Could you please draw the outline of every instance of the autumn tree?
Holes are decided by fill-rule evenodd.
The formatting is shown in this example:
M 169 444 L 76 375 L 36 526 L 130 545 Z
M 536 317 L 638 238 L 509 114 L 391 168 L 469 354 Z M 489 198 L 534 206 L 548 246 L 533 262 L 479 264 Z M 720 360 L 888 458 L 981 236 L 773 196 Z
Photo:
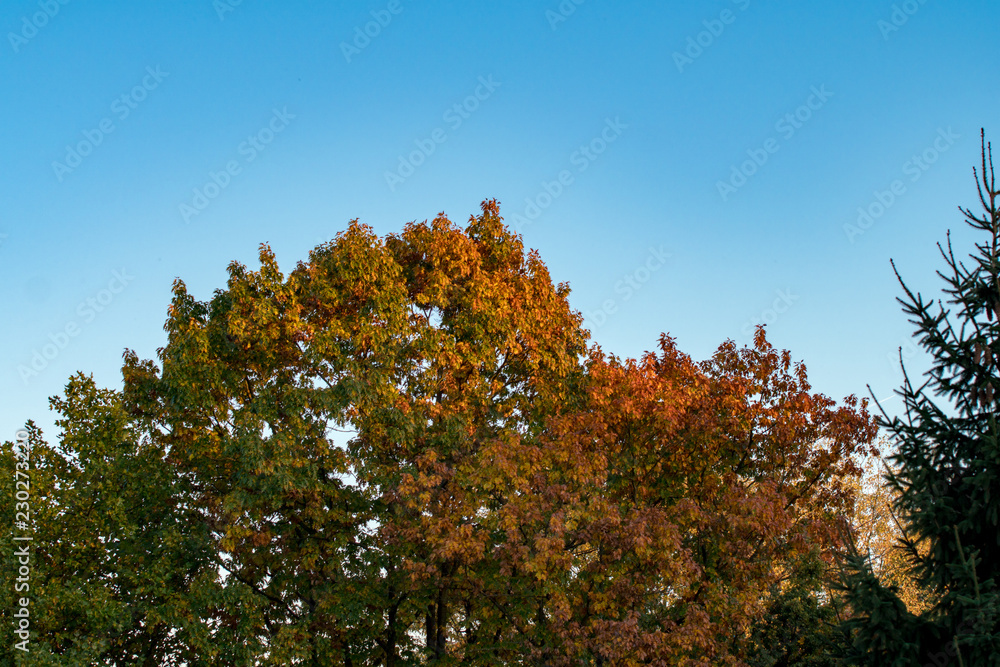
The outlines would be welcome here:
M 622 360 L 591 344 L 565 284 L 554 285 L 540 257 L 505 226 L 493 200 L 462 229 L 442 215 L 381 238 L 356 221 L 285 275 L 265 244 L 256 270 L 231 263 L 227 286 L 201 302 L 177 279 L 165 326 L 167 341 L 152 361 L 126 350 L 121 393 L 99 390 L 81 376 L 53 403 L 65 416 L 61 445 L 39 459 L 38 485 L 50 492 L 69 532 L 47 534 L 51 568 L 43 594 L 82 605 L 78 590 L 124 615 L 67 625 L 50 652 L 65 661 L 74 649 L 92 663 L 403 665 L 407 664 L 694 665 L 789 664 L 826 649 L 805 639 L 804 625 L 826 613 L 821 577 L 842 539 L 841 525 L 852 510 L 858 459 L 875 435 L 865 402 L 849 397 L 840 405 L 811 389 L 804 366 L 770 345 L 760 329 L 751 348 L 724 342 L 710 360 L 696 363 L 663 334 L 657 352 Z M 791 620 L 777 631 L 769 621 L 775 613 Z M 78 612 L 66 605 L 55 628 Z
M 757 652 L 753 632 L 765 620 L 783 586 L 794 581 L 815 600 L 853 499 L 848 479 L 857 475 L 856 458 L 874 438 L 874 426 L 862 403 L 851 397 L 838 409 L 830 399 L 810 392 L 803 364 L 792 365 L 789 353 L 773 350 L 759 330 L 753 348 L 738 349 L 729 341 L 711 359 L 698 365 L 678 350 L 670 337 L 662 336 L 659 353 L 623 361 L 592 349 L 582 387 L 586 402 L 577 410 L 565 410 L 549 418 L 540 438 L 513 437 L 496 449 L 494 485 L 502 491 L 495 520 L 503 530 L 494 551 L 508 589 L 483 592 L 484 597 L 500 594 L 493 604 L 517 630 L 518 652 L 531 664 L 741 664 Z M 796 651 L 797 637 L 770 650 Z
M 891 485 L 888 478 L 899 473 L 886 458 L 892 453 L 890 440 L 883 435 L 877 444 L 878 452 L 863 459 L 861 463 L 863 475 L 858 481 L 856 504 L 852 521 L 854 547 L 867 560 L 876 578 L 886 587 L 895 587 L 898 595 L 909 611 L 918 614 L 931 607 L 932 591 L 923 588 L 912 574 L 908 551 L 905 544 L 909 531 L 896 509 L 899 497 L 899 491 Z M 926 543 L 918 547 L 919 551 L 926 552 Z
M 215 556 L 204 524 L 189 511 L 189 491 L 185 478 L 176 475 L 156 443 L 142 436 L 139 426 L 125 413 L 119 393 L 97 388 L 92 378 L 78 374 L 68 381 L 64 396 L 51 399 L 60 432 L 57 444 L 51 446 L 36 427 L 28 423 L 29 447 L 31 565 L 29 579 L 31 638 L 23 665 L 162 665 L 169 657 L 197 665 L 209 649 L 202 640 L 207 614 L 199 599 L 216 586 L 217 574 L 211 566 Z M 15 644 L 11 637 L 14 583 L 9 575 L 16 571 L 9 548 L 4 557 L 3 647 L 6 652 Z M 2 491 L 5 526 L 9 532 L 13 525 L 14 495 L 12 476 L 4 476 Z M 12 443 L 7 442 L 0 451 L 5 470 L 12 470 Z
M 945 664 L 1000 665 L 1000 523 L 1000 499 L 996 492 L 1000 474 L 997 416 L 998 358 L 1000 354 L 1000 211 L 990 148 L 983 140 L 981 169 L 974 169 L 982 213 L 960 208 L 968 225 L 985 236 L 967 262 L 956 259 L 949 237 L 946 247 L 938 245 L 948 270 L 938 274 L 946 283 L 947 306 L 911 291 L 900 277 L 905 296 L 899 303 L 916 328 L 916 340 L 932 357 L 926 381 L 916 385 L 904 368 L 904 383 L 899 393 L 905 404 L 905 415 L 881 418 L 896 447 L 888 480 L 898 495 L 893 506 L 906 529 L 900 545 L 906 550 L 918 583 L 931 591 L 930 607 L 917 614 L 908 609 L 895 588 L 881 585 L 859 553 L 852 556 L 847 584 L 851 605 L 861 613 L 851 624 L 859 659 L 870 665 Z
M 262 653 L 275 663 L 297 660 L 388 665 L 420 656 L 441 661 L 458 634 L 473 654 L 478 643 L 500 646 L 511 630 L 479 594 L 480 588 L 504 586 L 487 552 L 491 539 L 480 518 L 489 508 L 490 442 L 541 430 L 540 416 L 571 400 L 570 389 L 585 348 L 580 316 L 568 307 L 566 285 L 554 286 L 536 253 L 525 254 L 519 240 L 503 227 L 494 201 L 462 231 L 443 216 L 382 240 L 357 223 L 330 243 L 316 249 L 286 278 L 279 271 L 272 253 L 263 247 L 259 272 L 232 264 L 228 289 L 218 291 L 211 302 L 196 302 L 178 280 L 167 326 L 170 341 L 160 353 L 161 368 L 127 355 L 125 393 L 134 412 L 154 425 L 180 474 L 192 478 L 199 506 L 221 547 L 224 568 L 241 606 L 251 599 L 250 614 L 228 604 L 220 608 L 225 628 L 251 630 Z M 345 448 L 332 442 L 332 427 L 357 431 Z M 413 628 L 423 625 L 423 642 L 415 642 Z

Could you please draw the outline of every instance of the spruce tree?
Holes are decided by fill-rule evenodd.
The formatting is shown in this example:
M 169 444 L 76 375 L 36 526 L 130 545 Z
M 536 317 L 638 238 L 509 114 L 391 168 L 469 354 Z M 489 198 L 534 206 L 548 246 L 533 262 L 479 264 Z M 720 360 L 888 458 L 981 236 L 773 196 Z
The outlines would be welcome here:
M 948 269 L 936 272 L 946 283 L 944 300 L 926 300 L 908 287 L 892 264 L 906 297 L 897 299 L 916 330 L 915 339 L 931 356 L 931 367 L 918 387 L 903 368 L 905 382 L 898 392 L 905 404 L 904 416 L 890 417 L 883 411 L 880 423 L 896 444 L 887 481 L 899 492 L 894 511 L 905 533 L 898 548 L 907 550 L 914 577 L 932 596 L 930 609 L 916 616 L 908 611 L 892 587 L 881 586 L 856 550 L 849 556 L 845 580 L 847 598 L 857 615 L 847 623 L 858 663 L 874 665 L 956 665 L 1000 665 L 1000 489 L 1000 452 L 997 417 L 1000 392 L 1000 213 L 990 147 L 983 138 L 981 167 L 973 169 L 982 209 L 979 213 L 959 207 L 967 223 L 986 237 L 964 261 L 956 260 L 949 233 L 946 245 L 937 244 Z

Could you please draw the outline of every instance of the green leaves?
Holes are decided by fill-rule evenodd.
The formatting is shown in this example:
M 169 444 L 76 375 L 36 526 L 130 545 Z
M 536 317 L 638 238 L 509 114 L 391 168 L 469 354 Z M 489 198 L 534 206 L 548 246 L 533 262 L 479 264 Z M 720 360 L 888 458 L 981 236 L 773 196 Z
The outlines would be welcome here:
M 880 420 L 897 444 L 888 481 L 898 493 L 894 509 L 907 533 L 906 549 L 911 552 L 914 578 L 931 591 L 933 605 L 916 618 L 902 614 L 896 591 L 880 587 L 872 578 L 853 573 L 847 597 L 862 616 L 852 624 L 855 644 L 868 664 L 897 664 L 901 654 L 926 663 L 930 656 L 953 656 L 964 664 L 995 664 L 1000 651 L 1000 548 L 996 486 L 1000 478 L 995 387 L 999 386 L 995 360 L 1000 350 L 1000 319 L 994 320 L 1000 282 L 1000 215 L 989 146 L 983 142 L 981 170 L 975 170 L 983 213 L 961 208 L 968 224 L 988 236 L 966 263 L 956 260 L 950 241 L 941 251 L 949 271 L 937 274 L 945 281 L 949 307 L 926 300 L 910 291 L 900 278 L 906 299 L 900 301 L 904 312 L 917 327 L 916 337 L 933 358 L 927 382 L 915 388 L 908 374 L 901 392 L 906 408 L 906 417 Z M 852 561 L 852 571 L 863 572 L 862 564 Z
M 285 275 L 265 244 L 256 270 L 232 263 L 226 288 L 199 302 L 178 279 L 165 327 L 169 340 L 154 362 L 125 351 L 122 392 L 99 391 L 88 378 L 74 378 L 53 406 L 63 414 L 60 446 L 44 453 L 39 481 L 50 493 L 50 524 L 68 532 L 46 532 L 45 594 L 51 659 L 106 664 L 437 664 L 735 664 L 753 654 L 741 637 L 779 636 L 761 625 L 764 615 L 779 610 L 803 626 L 820 617 L 815 569 L 830 559 L 841 517 L 850 509 L 854 457 L 875 433 L 865 405 L 849 397 L 842 406 L 810 390 L 804 367 L 757 336 L 753 349 L 724 343 L 710 361 L 695 363 L 664 334 L 657 353 L 622 361 L 589 346 L 581 315 L 570 307 L 568 285 L 554 285 L 542 260 L 505 227 L 493 200 L 462 229 L 442 215 L 381 239 L 356 221 Z M 786 579 L 797 583 L 793 595 L 780 587 Z
M 69 381 L 64 397 L 52 399 L 52 407 L 62 416 L 56 423 L 63 431 L 58 447 L 50 447 L 34 432 L 32 469 L 35 557 L 32 570 L 33 654 L 46 664 L 134 664 L 166 655 L 191 655 L 192 630 L 203 621 L 200 613 L 193 615 L 184 597 L 199 576 L 203 581 L 212 559 L 207 532 L 200 518 L 186 509 L 187 487 L 165 463 L 162 449 L 143 436 L 124 410 L 117 392 L 97 389 L 92 379 L 79 374 Z M 5 506 L 12 506 L 12 495 L 8 492 Z M 4 457 L 8 456 L 10 443 L 4 444 Z

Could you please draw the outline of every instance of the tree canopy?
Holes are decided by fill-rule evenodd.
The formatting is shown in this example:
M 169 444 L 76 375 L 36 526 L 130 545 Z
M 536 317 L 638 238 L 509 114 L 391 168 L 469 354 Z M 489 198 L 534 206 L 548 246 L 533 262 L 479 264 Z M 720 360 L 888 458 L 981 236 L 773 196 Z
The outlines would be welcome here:
M 604 665 L 833 664 L 837 598 L 823 578 L 845 543 L 864 455 L 871 454 L 877 428 L 865 401 L 849 396 L 840 403 L 811 390 L 804 364 L 770 345 L 760 327 L 751 347 L 725 341 L 710 359 L 696 363 L 666 334 L 640 359 L 621 359 L 593 345 L 564 284 L 554 285 L 541 258 L 505 226 L 492 199 L 462 229 L 442 215 L 381 238 L 357 220 L 285 275 L 267 245 L 261 246 L 259 270 L 231 263 L 227 286 L 201 302 L 177 279 L 165 326 L 167 342 L 153 361 L 125 351 L 122 391 L 99 389 L 86 374 L 72 377 L 63 396 L 52 399 L 62 433 L 52 446 L 32 427 L 36 583 L 32 589 L 35 664 Z M 5 513 L 12 514 L 14 487 L 4 481 Z M 13 469 L 12 442 L 0 454 Z M 4 583 L 4 614 L 13 587 Z

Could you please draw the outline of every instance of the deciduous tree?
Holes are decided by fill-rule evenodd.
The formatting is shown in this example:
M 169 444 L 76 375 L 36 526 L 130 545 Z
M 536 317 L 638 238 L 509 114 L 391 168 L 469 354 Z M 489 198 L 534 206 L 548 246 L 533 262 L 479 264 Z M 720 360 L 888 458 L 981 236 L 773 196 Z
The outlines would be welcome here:
M 841 542 L 841 525 L 852 510 L 860 456 L 876 433 L 864 401 L 849 397 L 840 405 L 811 389 L 804 366 L 768 343 L 761 328 L 749 348 L 726 341 L 708 361 L 694 362 L 664 333 L 655 352 L 624 361 L 591 344 L 565 284 L 554 285 L 542 260 L 505 226 L 493 200 L 462 229 L 442 215 L 381 238 L 356 221 L 285 275 L 265 244 L 256 271 L 233 262 L 227 286 L 201 302 L 177 279 L 165 326 L 167 341 L 154 362 L 126 350 L 122 392 L 106 392 L 77 377 L 53 405 L 65 415 L 59 449 L 39 445 L 38 485 L 53 497 L 49 517 L 66 516 L 67 534 L 46 533 L 45 598 L 62 606 L 49 651 L 67 660 L 73 650 L 94 664 L 327 664 L 772 665 L 818 655 L 827 645 L 804 629 L 810 620 L 828 618 L 821 575 Z M 83 601 L 80 592 L 116 614 L 66 625 Z M 789 620 L 775 629 L 771 613 Z
M 53 665 L 163 665 L 168 659 L 202 665 L 212 651 L 205 639 L 208 609 L 200 602 L 217 587 L 217 573 L 212 566 L 215 556 L 206 528 L 191 509 L 189 480 L 175 474 L 158 443 L 148 437 L 123 408 L 120 393 L 97 388 L 92 378 L 78 374 L 69 380 L 64 396 L 51 399 L 61 431 L 57 445 L 49 445 L 38 429 L 29 424 L 30 534 L 29 549 L 32 553 L 28 583 L 31 636 L 24 664 Z M 4 556 L 3 651 L 15 645 L 11 633 L 14 583 L 10 575 L 18 570 L 8 548 Z M 13 525 L 14 495 L 12 475 L 3 476 L 3 516 L 8 533 Z M 0 453 L 5 470 L 13 470 L 12 443 L 7 442 Z

